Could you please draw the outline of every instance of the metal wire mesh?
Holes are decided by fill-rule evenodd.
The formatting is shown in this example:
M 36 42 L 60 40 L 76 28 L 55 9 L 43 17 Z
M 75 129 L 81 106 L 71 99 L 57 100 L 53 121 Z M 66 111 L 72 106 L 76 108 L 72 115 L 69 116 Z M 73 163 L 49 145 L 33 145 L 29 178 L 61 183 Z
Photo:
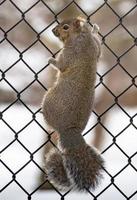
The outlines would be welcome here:
M 16 176 L 27 166 L 31 163 L 34 163 L 37 168 L 44 174 L 44 171 L 34 159 L 35 154 L 49 142 L 52 134 L 49 134 L 37 119 L 37 115 L 40 111 L 40 108 L 35 112 L 23 101 L 21 97 L 24 92 L 35 82 L 36 82 L 47 91 L 47 89 L 39 79 L 39 75 L 44 69 L 48 67 L 48 64 L 38 71 L 39 72 L 34 71 L 24 59 L 24 54 L 30 49 L 38 42 L 52 55 L 55 56 L 58 52 L 53 53 L 51 49 L 42 41 L 41 36 L 47 29 L 55 23 L 59 23 L 58 17 L 61 13 L 66 12 L 66 9 L 71 6 L 77 7 L 77 9 L 86 16 L 88 22 L 92 27 L 91 21 L 91 17 L 95 15 L 103 8 L 106 6 L 118 19 L 117 23 L 105 34 L 99 33 L 103 44 L 108 51 L 113 55 L 115 60 L 115 64 L 110 67 L 105 73 L 101 74 L 97 71 L 97 76 L 99 77 L 99 81 L 96 86 L 97 89 L 101 84 L 113 97 L 113 102 L 105 111 L 100 114 L 95 110 L 92 112 L 97 116 L 97 121 L 95 125 L 90 128 L 90 130 L 86 131 L 84 135 L 86 135 L 99 124 L 100 124 L 111 137 L 113 142 L 103 150 L 102 154 L 109 150 L 114 145 L 124 154 L 128 161 L 125 166 L 121 169 L 113 176 L 106 169 L 106 172 L 110 178 L 110 183 L 97 194 L 95 196 L 94 192 L 89 191 L 89 193 L 93 198 L 94 200 L 99 199 L 104 192 L 112 185 L 120 192 L 124 199 L 136 199 L 137 190 L 133 192 L 129 197 L 119 188 L 115 182 L 115 178 L 122 172 L 130 165 L 137 174 L 137 167 L 132 163 L 132 159 L 137 155 L 137 152 L 134 152 L 130 157 L 117 143 L 117 139 L 129 126 L 133 126 L 136 130 L 137 127 L 134 120 L 137 115 L 136 112 L 132 117 L 123 107 L 119 102 L 120 97 L 126 93 L 132 86 L 137 87 L 136 80 L 137 74 L 131 75 L 125 68 L 121 63 L 121 59 L 129 53 L 137 44 L 137 39 L 131 31 L 124 25 L 123 20 L 130 14 L 134 12 L 137 7 L 137 2 L 135 1 L 133 7 L 125 13 L 123 15 L 119 15 L 117 11 L 113 8 L 108 0 L 104 0 L 100 6 L 95 9 L 93 13 L 87 14 L 81 6 L 74 0 L 69 2 L 57 13 L 48 5 L 46 1 L 42 0 L 37 1 L 27 9 L 28 10 L 23 11 L 17 6 L 16 1 L 9 0 L 10 4 L 18 11 L 21 17 L 19 21 L 14 24 L 7 30 L 5 30 L 0 26 L 0 30 L 3 36 L 0 42 L 1 45 L 5 41 L 9 43 L 18 53 L 19 57 L 12 65 L 5 70 L 0 69 L 1 77 L 0 82 L 4 81 L 9 85 L 10 89 L 16 93 L 16 99 L 5 108 L 2 110 L 0 110 L 0 119 L 14 134 L 14 138 L 11 142 L 1 149 L 1 155 L 12 145 L 17 142 L 21 145 L 24 151 L 28 152 L 30 157 L 29 161 L 24 164 L 20 169 L 15 172 L 13 172 L 7 164 L 1 159 L 0 161 L 3 166 L 12 174 L 12 178 L 0 191 L 2 192 L 8 188 L 8 186 L 14 182 L 26 193 L 28 199 L 32 199 L 34 193 L 38 190 L 44 185 L 47 180 L 44 181 L 31 193 L 24 188 L 19 181 L 16 180 Z M 42 130 L 48 134 L 48 139 L 32 153 L 19 139 L 18 137 L 21 132 L 29 126 L 34 121 Z M 7 110 L 18 102 L 21 104 L 32 114 L 32 118 L 20 131 L 15 131 L 13 127 L 4 119 L 4 115 Z M 31 83 L 30 83 L 19 92 L 7 79 L 6 74 L 21 60 L 25 65 L 33 74 L 33 79 Z M 106 113 L 112 109 L 116 104 L 126 116 L 127 115 L 129 122 L 125 128 L 116 135 L 114 136 L 108 128 L 102 123 L 101 119 Z M 10 32 L 18 26 L 22 21 L 26 23 L 29 28 L 34 32 L 36 36 L 34 41 L 26 48 L 22 51 L 16 47 L 16 45 L 10 40 L 8 36 Z M 42 6 L 47 8 L 49 12 L 51 12 L 54 18 L 48 25 L 39 32 L 36 31 L 31 24 L 27 21 L 26 16 L 38 3 L 42 3 Z M 113 93 L 109 87 L 105 84 L 104 79 L 109 73 L 111 73 L 118 64 L 131 81 L 129 86 L 123 91 L 117 95 Z M 127 50 L 122 52 L 121 55 L 117 55 L 114 51 L 112 47 L 107 44 L 106 40 L 119 26 L 131 37 L 133 42 Z M 60 199 L 63 200 L 69 192 L 65 193 L 66 194 L 62 193 L 53 187 L 54 190 L 60 195 Z M 4 0 L 0 2 L 0 6 L 2 6 L 8 1 Z

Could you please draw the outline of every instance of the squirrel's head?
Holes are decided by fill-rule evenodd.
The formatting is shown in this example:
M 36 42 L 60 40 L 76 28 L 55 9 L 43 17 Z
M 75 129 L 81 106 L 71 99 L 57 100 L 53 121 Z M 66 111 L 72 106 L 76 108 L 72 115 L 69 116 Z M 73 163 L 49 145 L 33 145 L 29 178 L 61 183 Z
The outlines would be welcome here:
M 85 23 L 86 23 L 85 19 L 81 18 L 82 17 L 77 17 L 77 18 L 65 20 L 54 28 L 52 31 L 53 31 L 54 35 L 58 37 L 62 42 L 66 42 L 70 37 L 71 36 L 74 34 L 78 34 L 80 33 L 82 28 L 84 24 Z

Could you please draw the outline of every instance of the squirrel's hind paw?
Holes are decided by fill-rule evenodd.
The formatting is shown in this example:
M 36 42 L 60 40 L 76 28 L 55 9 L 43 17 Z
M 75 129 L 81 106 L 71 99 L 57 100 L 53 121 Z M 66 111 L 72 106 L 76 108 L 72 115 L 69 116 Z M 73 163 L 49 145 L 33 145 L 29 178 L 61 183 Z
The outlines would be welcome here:
M 53 57 L 48 60 L 48 64 L 51 64 L 56 66 L 56 61 Z
M 64 167 L 62 157 L 60 151 L 56 149 L 52 149 L 49 153 L 45 155 L 45 171 L 47 175 L 48 180 L 56 187 L 59 189 L 64 190 L 70 189 L 70 184 L 71 186 L 69 179 L 68 179 L 66 171 Z

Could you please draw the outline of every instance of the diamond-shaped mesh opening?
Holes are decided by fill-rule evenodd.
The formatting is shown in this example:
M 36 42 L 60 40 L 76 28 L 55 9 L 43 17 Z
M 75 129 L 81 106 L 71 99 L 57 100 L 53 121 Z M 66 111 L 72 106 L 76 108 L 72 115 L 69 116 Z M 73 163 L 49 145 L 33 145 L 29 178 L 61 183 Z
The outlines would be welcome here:
M 0 69 L 4 71 L 3 72 L 6 70 L 7 70 L 13 66 L 14 66 L 15 63 L 19 61 L 19 53 L 8 41 L 4 40 L 1 44 L 0 42 L 0 48 L 4 48 L 5 50 L 6 51 L 2 51 L 1 54 L 1 67 Z
M 128 127 L 124 132 L 121 132 L 123 133 L 119 135 L 117 139 L 117 143 L 122 149 L 122 151 L 123 149 L 125 153 L 129 156 L 133 155 L 136 151 L 136 142 L 135 144 L 136 138 L 136 129 L 132 126 Z M 133 146 L 132 147 L 132 148 L 129 147 Z
M 26 108 L 23 106 L 21 106 L 17 104 L 14 104 L 9 107 L 11 108 L 8 108 L 5 112 L 4 110 L 3 117 L 3 118 L 10 127 L 12 127 L 12 129 L 16 131 L 20 131 L 21 130 L 31 122 L 33 118 L 33 114 Z M 19 108 L 20 110 L 20 112 L 16 112 Z M 11 115 L 15 116 L 11 118 Z M 19 121 L 18 122 L 18 123 L 15 122 Z
M 111 10 L 107 4 L 104 4 L 95 14 L 90 17 L 90 21 L 93 23 L 95 23 L 96 20 L 96 23 L 100 24 L 100 27 L 102 31 L 102 35 L 103 33 L 104 35 L 108 33 L 119 24 L 119 19 L 117 15 L 115 15 L 115 13 Z M 108 20 L 106 21 L 105 22 L 102 17 L 103 15 L 106 18 L 111 18 L 111 25 Z M 103 21 L 103 23 L 101 23 L 102 19 L 103 20 Z M 96 19 L 97 17 L 97 21 Z
M 134 1 L 134 3 L 132 7 L 131 7 L 127 13 L 125 13 L 125 15 L 122 21 L 122 24 L 125 28 L 126 26 L 127 31 L 129 31 L 129 35 L 130 34 L 134 37 L 136 37 L 137 35 L 137 27 L 135 25 L 131 26 L 131 23 L 135 24 L 134 23 L 134 17 L 137 17 L 136 5 Z
M 111 148 L 108 149 L 104 154 L 104 158 L 108 160 L 107 164 L 109 169 L 109 173 L 114 176 L 116 174 L 121 170 L 127 165 L 127 158 L 116 145 L 112 145 Z M 111 161 L 112 159 L 115 160 L 114 165 L 111 164 Z M 122 162 L 119 161 L 122 160 Z
M 100 195 L 98 199 L 100 200 L 103 199 L 110 199 L 111 197 L 111 193 L 114 193 L 116 198 L 120 200 L 125 200 L 126 199 L 124 195 L 114 186 L 113 185 L 111 186 L 108 188 L 107 187 L 107 191 L 106 189 L 101 196 Z
M 13 171 L 13 173 L 17 171 L 29 161 L 29 153 L 26 151 L 24 151 L 24 147 L 19 143 L 16 141 L 10 145 L 6 150 L 2 152 L 1 157 L 2 162 L 4 162 L 7 166 L 9 169 Z M 20 155 L 22 155 L 22 160 L 20 156 Z
M 115 182 L 117 186 L 118 186 L 120 190 L 122 190 L 127 197 L 130 197 L 136 190 L 137 178 L 137 174 L 135 170 L 130 166 L 127 167 L 127 168 L 116 177 L 116 181 Z M 133 179 L 134 177 L 136 181 L 134 182 L 133 183 Z M 124 180 L 122 184 L 121 183 L 120 179 L 121 181 L 122 179 Z M 130 172 L 130 176 L 127 176 L 127 174 L 129 174 Z
M 125 69 L 129 74 L 130 75 L 133 77 L 137 76 L 136 75 L 136 69 L 135 65 L 136 67 L 136 62 L 137 48 L 135 45 L 134 47 L 129 50 L 131 51 L 128 51 L 122 58 L 121 56 L 120 63 L 122 65 L 123 69 Z M 132 60 L 132 62 L 129 61 Z M 127 42 L 129 41 L 124 41 Z
M 123 28 L 121 25 L 119 26 L 115 29 L 108 35 L 107 36 L 105 40 L 106 44 L 109 45 L 109 46 L 113 51 L 116 55 L 120 56 L 121 55 L 129 49 L 130 49 L 130 48 L 133 44 L 134 43 L 133 39 L 125 29 L 123 29 Z M 121 42 L 120 37 L 121 33 L 122 34 L 124 38 L 123 39 Z M 120 43 L 124 42 L 123 43 L 123 44 Z M 119 45 L 120 44 L 122 45 Z
M 3 199 L 11 200 L 12 199 L 16 199 L 18 192 L 20 194 L 22 198 L 27 199 L 28 197 L 28 196 L 27 192 L 23 190 L 23 188 L 14 181 L 6 187 L 0 195 L 0 198 Z M 11 191 L 15 190 L 14 191 L 14 192 Z
M 18 174 L 17 172 L 16 179 L 22 186 L 22 187 L 30 193 L 34 191 L 34 189 L 38 188 L 37 187 L 37 183 L 35 182 L 30 181 L 36 176 L 37 178 L 38 174 L 39 176 L 40 170 L 35 163 L 31 162 L 28 165 L 22 169 Z M 27 178 L 27 182 L 26 180 Z
M 54 21 L 54 14 L 47 8 L 49 7 L 46 7 L 42 1 L 38 1 L 38 3 L 25 13 L 25 17 L 26 21 L 30 23 L 33 28 L 39 32 L 43 31 L 43 29 L 45 29 L 48 25 Z M 35 17 L 35 21 L 33 20 Z
M 108 0 L 108 3 L 115 12 L 121 17 L 129 12 L 130 12 L 131 9 L 135 7 L 133 6 L 136 6 L 136 1 L 132 0 L 130 1 L 126 0 L 122 0 L 120 5 L 118 5 L 116 1 L 114 1 Z M 124 9 L 121 8 L 125 7 L 124 8 Z
M 1 155 L 0 166 L 0 199 L 5 200 L 12 200 L 16 199 L 25 200 L 50 199 L 57 200 L 72 200 L 77 199 L 106 200 L 114 198 L 120 200 L 128 199 L 137 200 L 137 147 L 136 143 L 137 139 L 137 58 L 137 28 L 136 24 L 137 14 L 137 0 L 120 0 L 122 1 L 114 0 L 84 0 L 62 0 L 58 1 L 44 0 L 32 0 L 28 1 L 10 0 L 0 0 L 0 151 Z M 53 35 L 52 30 L 56 25 L 64 19 L 76 16 L 81 16 L 85 17 L 90 25 L 97 23 L 100 28 L 99 36 L 102 41 L 102 56 L 98 65 L 97 72 L 97 79 L 95 89 L 95 101 L 93 111 L 83 134 L 88 144 L 92 145 L 101 150 L 103 156 L 106 162 L 106 168 L 104 172 L 104 178 L 96 190 L 90 190 L 86 193 L 77 193 L 72 191 L 62 192 L 49 183 L 44 172 L 44 156 L 51 148 L 56 147 L 57 142 L 56 133 L 47 126 L 40 111 L 41 109 L 41 103 L 44 93 L 53 85 L 56 80 L 56 71 L 49 66 L 48 61 L 49 57 L 56 56 L 62 47 L 62 45 L 57 38 Z
M 10 42 L 12 42 L 12 43 L 19 51 L 23 51 L 24 50 L 30 46 L 36 41 L 37 37 L 36 33 L 34 31 L 25 21 L 21 21 L 20 23 L 15 26 L 12 30 L 9 30 L 11 31 L 7 33 L 7 37 Z M 23 43 L 23 46 L 19 45 L 22 43 Z M 15 39 L 18 38 L 18 40 Z
M 6 80 L 5 82 L 5 78 L 3 79 L 2 77 L 1 81 L 0 94 L 1 94 L 0 97 L 1 102 L 5 102 L 4 103 L 3 105 L 0 105 L 1 112 L 7 109 L 7 107 L 9 107 L 13 104 L 15 104 L 13 103 L 18 100 L 16 98 L 17 96 L 16 90 L 14 90 L 14 87 L 13 89 L 11 85 L 9 85 L 9 84 Z
M 33 122 L 23 130 L 19 135 L 19 139 L 22 144 L 28 149 L 29 149 L 30 152 L 32 152 L 39 148 L 44 142 L 44 134 L 42 130 L 39 126 L 39 125 L 34 122 Z M 41 132 L 42 136 L 40 138 L 40 134 Z M 33 146 L 31 145 L 33 142 Z M 34 131 L 31 130 L 35 129 L 34 130 Z
M 47 57 L 51 56 L 51 55 L 47 49 L 38 41 L 38 42 L 33 45 L 33 46 L 23 53 L 23 59 L 28 66 L 32 68 L 31 69 L 35 72 L 39 72 L 41 69 L 45 68 L 46 64 L 48 63 L 47 58 Z M 39 50 L 39 54 L 37 53 Z
M 108 71 L 110 72 L 106 74 L 104 78 L 108 79 L 108 83 L 107 81 L 105 84 L 110 91 L 116 96 L 120 95 L 123 91 L 127 89 L 132 83 L 131 81 L 131 77 L 126 73 L 125 72 L 121 66 L 120 65 L 116 65 L 111 71 Z M 117 77 L 117 81 L 114 83 L 115 82 L 111 82 L 112 77 Z M 119 83 L 123 84 L 121 85 L 123 86 L 119 87 Z M 122 80 L 118 80 L 120 79 L 121 76 L 122 78 Z
M 109 110 L 105 115 L 109 115 L 109 123 L 104 125 L 106 126 L 105 127 L 111 132 L 112 136 L 115 136 L 122 132 L 127 126 L 129 123 L 130 125 L 130 120 L 128 116 L 123 112 L 118 109 L 118 106 L 115 105 L 113 108 L 114 109 Z M 117 121 L 118 115 L 121 120 L 121 126 L 117 126 Z M 114 111 L 115 108 L 117 110 L 117 114 L 114 114 L 112 119 L 111 117 L 110 117 Z
M 8 31 L 21 20 L 21 15 L 18 9 L 16 9 L 16 7 L 10 2 L 12 1 L 8 1 L 4 0 L 6 1 L 2 1 L 0 5 L 1 5 L 0 8 L 0 14 L 1 18 L 0 20 L 1 24 L 1 28 L 5 31 Z M 8 12 L 13 14 L 14 12 L 14 18 L 13 15 L 8 15 L 7 12 Z
M 1 119 L 0 124 L 0 126 L 2 130 L 1 133 L 1 137 L 0 148 L 0 152 L 2 150 L 9 144 L 14 140 L 14 133 Z
M 29 69 L 24 62 L 20 61 L 16 64 L 10 69 L 6 72 L 6 74 L 5 78 L 12 86 L 13 87 L 17 90 L 19 91 L 23 89 L 29 85 L 27 84 L 30 84 L 34 79 L 34 73 L 30 70 L 31 68 Z M 18 75 L 17 76 L 16 81 L 15 80 L 14 74 Z M 22 83 L 20 80 L 20 79 L 23 81 Z
M 1 189 L 7 185 L 12 179 L 12 175 L 8 169 L 1 163 L 0 164 L 1 174 L 4 175 L 3 180 L 4 181 L 1 181 L 0 185 L 0 189 Z M 1 178 L 2 180 L 2 175 Z
M 28 107 L 34 112 L 38 109 L 36 105 L 40 105 L 44 94 L 45 94 L 45 88 L 47 88 L 47 87 L 43 85 L 42 81 L 39 78 L 38 81 L 36 81 L 24 90 L 23 91 L 21 94 L 21 100 L 24 102 L 22 103 L 29 104 Z M 36 95 L 35 99 L 34 97 L 33 99 L 35 93 Z

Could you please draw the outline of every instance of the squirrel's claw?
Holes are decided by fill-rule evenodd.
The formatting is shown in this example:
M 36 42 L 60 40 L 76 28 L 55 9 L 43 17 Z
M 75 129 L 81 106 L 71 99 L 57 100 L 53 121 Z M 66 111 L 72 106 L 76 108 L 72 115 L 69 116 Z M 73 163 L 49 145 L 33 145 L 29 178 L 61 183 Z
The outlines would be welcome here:
M 54 58 L 50 58 L 48 61 L 48 64 L 52 64 L 55 65 L 56 64 L 56 60 Z
M 98 33 L 100 28 L 99 27 L 97 24 L 93 24 L 92 33 L 97 34 Z

